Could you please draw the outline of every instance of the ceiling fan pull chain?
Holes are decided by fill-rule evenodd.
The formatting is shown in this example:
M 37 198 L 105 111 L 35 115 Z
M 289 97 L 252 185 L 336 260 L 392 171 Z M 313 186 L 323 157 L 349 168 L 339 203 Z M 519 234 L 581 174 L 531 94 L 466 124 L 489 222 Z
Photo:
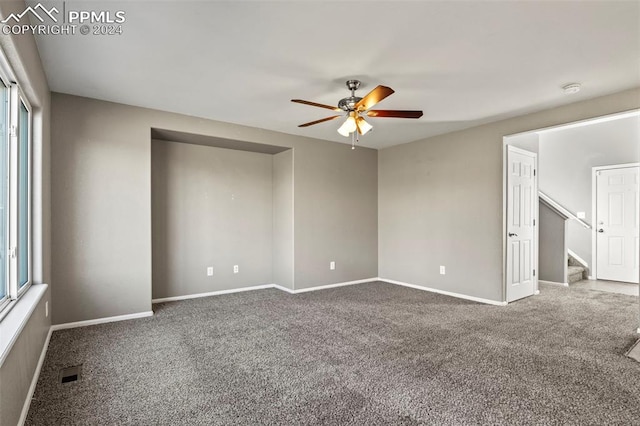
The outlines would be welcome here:
M 358 131 L 356 131 L 352 133 L 352 150 L 355 150 L 355 146 L 358 142 L 359 144 L 359 135 Z

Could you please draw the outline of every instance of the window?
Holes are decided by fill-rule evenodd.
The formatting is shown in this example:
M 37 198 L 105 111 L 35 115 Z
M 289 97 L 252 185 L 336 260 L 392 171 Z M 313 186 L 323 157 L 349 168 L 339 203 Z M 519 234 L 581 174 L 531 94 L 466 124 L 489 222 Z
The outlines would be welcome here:
M 30 106 L 19 86 L 10 79 L 8 67 L 0 62 L 0 318 L 11 303 L 19 298 L 28 288 L 31 282 L 31 172 L 32 116 Z
M 9 167 L 8 162 L 8 138 L 9 116 L 8 110 L 9 88 L 0 78 L 0 311 L 6 306 L 9 300 L 7 255 L 8 255 L 8 174 Z
M 17 221 L 18 230 L 17 237 L 18 286 L 21 289 L 29 283 L 30 246 L 29 241 L 30 205 L 29 201 L 30 195 L 30 160 L 30 115 L 23 99 L 20 99 L 19 105 L 18 130 L 18 167 L 17 192 L 18 190 Z

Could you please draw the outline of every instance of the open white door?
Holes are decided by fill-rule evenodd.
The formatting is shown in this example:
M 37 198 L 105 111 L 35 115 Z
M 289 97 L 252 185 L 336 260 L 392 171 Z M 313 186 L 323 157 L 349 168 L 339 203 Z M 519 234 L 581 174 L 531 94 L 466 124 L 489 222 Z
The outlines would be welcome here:
M 597 279 L 639 283 L 639 199 L 638 195 L 639 187 L 639 167 L 631 167 L 611 168 L 596 171 L 596 267 Z
M 506 207 L 506 293 L 507 303 L 535 294 L 537 286 L 535 272 L 536 247 L 535 228 L 535 223 L 537 208 L 537 179 L 536 175 L 537 159 L 537 154 L 507 145 Z

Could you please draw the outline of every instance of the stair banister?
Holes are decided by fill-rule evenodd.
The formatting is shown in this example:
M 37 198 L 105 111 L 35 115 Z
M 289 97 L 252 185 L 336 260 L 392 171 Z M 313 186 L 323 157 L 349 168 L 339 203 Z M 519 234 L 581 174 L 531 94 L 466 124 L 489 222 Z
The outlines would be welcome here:
M 577 217 L 577 215 L 571 212 L 567 209 L 554 200 L 546 194 L 541 191 L 538 191 L 539 195 L 539 198 L 552 208 L 558 211 L 562 214 L 570 219 L 575 220 L 582 226 L 587 229 L 591 229 L 591 225 L 590 225 L 581 219 Z

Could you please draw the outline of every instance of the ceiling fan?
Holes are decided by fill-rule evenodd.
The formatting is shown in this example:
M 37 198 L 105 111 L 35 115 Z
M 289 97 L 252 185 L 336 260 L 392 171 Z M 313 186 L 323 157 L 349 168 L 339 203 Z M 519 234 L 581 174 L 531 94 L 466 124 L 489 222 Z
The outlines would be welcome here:
M 346 121 L 338 128 L 338 133 L 346 137 L 352 136 L 353 146 L 358 134 L 363 135 L 370 131 L 373 127 L 364 119 L 362 115 L 370 117 L 411 118 L 416 119 L 422 116 L 424 112 L 417 110 L 375 110 L 369 109 L 387 97 L 394 93 L 394 90 L 388 87 L 380 85 L 370 92 L 363 98 L 355 96 L 355 92 L 362 83 L 358 80 L 349 80 L 345 82 L 347 87 L 351 92 L 351 96 L 341 99 L 336 107 L 299 99 L 291 99 L 292 102 L 329 109 L 338 112 L 346 112 Z M 345 114 L 341 114 L 328 117 L 299 125 L 298 127 L 306 127 L 324 122 L 333 120 L 345 116 Z

